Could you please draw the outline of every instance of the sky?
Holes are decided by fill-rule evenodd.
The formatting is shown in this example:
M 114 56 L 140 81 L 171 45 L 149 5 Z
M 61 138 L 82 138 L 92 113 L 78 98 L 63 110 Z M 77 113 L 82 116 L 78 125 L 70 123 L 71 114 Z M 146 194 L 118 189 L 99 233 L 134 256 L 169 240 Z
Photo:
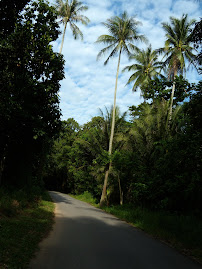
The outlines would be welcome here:
M 94 43 L 100 35 L 109 33 L 102 23 L 111 17 L 122 14 L 125 10 L 131 16 L 135 16 L 135 19 L 143 23 L 139 27 L 139 33 L 145 35 L 148 39 L 153 49 L 163 47 L 165 39 L 165 33 L 162 27 L 162 22 L 169 22 L 169 17 L 172 16 L 179 18 L 184 14 L 188 14 L 188 18 L 199 20 L 201 15 L 202 7 L 201 1 L 193 0 L 103 0 L 99 1 L 93 0 L 81 0 L 89 9 L 82 14 L 89 18 L 91 22 L 87 27 L 77 22 L 77 25 L 83 33 L 84 40 L 74 40 L 71 30 L 67 27 L 62 54 L 63 53 L 65 61 L 65 79 L 61 81 L 60 98 L 60 106 L 62 114 L 62 121 L 72 117 L 81 125 L 90 121 L 92 117 L 99 115 L 99 109 L 104 111 L 105 107 L 110 108 L 113 104 L 115 81 L 118 60 L 118 56 L 111 59 L 105 67 L 104 62 L 108 55 L 105 56 L 98 61 L 96 60 L 98 52 L 105 46 Z M 131 105 L 139 105 L 143 100 L 140 94 L 140 91 L 132 92 L 132 85 L 126 85 L 129 78 L 132 73 L 124 72 L 120 72 L 118 81 L 117 99 L 117 103 L 122 113 L 128 110 Z M 191 69 L 186 73 L 186 78 L 191 82 L 197 82 L 200 78 L 198 74 L 195 70 Z M 120 71 L 125 67 L 132 64 L 125 55 L 121 57 Z M 53 43 L 53 48 L 55 52 L 59 52 L 62 38 L 62 33 L 58 40 Z M 146 47 L 139 41 L 134 44 L 141 49 Z M 61 23 L 61 31 L 63 31 L 63 26 Z M 54 0 L 49 1 L 54 4 Z

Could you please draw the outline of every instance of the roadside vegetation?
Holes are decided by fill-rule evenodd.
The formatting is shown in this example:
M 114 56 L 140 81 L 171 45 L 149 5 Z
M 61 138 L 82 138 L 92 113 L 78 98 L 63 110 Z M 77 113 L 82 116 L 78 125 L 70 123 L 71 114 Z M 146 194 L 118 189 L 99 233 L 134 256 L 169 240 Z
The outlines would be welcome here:
M 148 234 L 155 238 L 160 240 L 169 245 L 175 248 L 182 253 L 202 263 L 202 220 L 193 215 L 191 216 L 179 215 L 175 213 L 171 213 L 163 211 L 156 211 L 129 204 L 124 205 L 113 205 L 106 207 L 102 207 L 102 211 L 103 210 L 129 223 L 135 227 L 140 229 L 144 231 Z M 73 197 L 84 202 L 86 202 L 98 208 L 99 208 L 99 203 L 97 203 L 90 193 L 85 192 L 84 194 L 76 195 L 70 195 Z
M 103 22 L 106 32 L 105 36 L 98 33 L 97 42 L 104 46 L 98 54 L 98 58 L 109 52 L 104 64 L 110 63 L 111 57 L 116 57 L 118 61 L 113 105 L 108 107 L 82 126 L 72 118 L 62 121 L 59 100 L 60 83 L 64 78 L 64 57 L 62 53 L 66 27 L 70 27 L 74 38 L 84 37 L 76 22 L 87 25 L 91 20 L 82 14 L 89 8 L 76 0 L 57 1 L 53 7 L 46 0 L 28 1 L 30 0 L 14 1 L 1 0 L 0 33 L 0 149 L 0 268 L 22 268 L 27 265 L 38 243 L 50 229 L 53 222 L 53 205 L 46 196 L 41 195 L 45 188 L 70 193 L 93 204 L 99 204 L 103 209 L 176 246 L 189 250 L 191 255 L 201 258 L 202 186 L 202 82 L 193 83 L 185 78 L 185 74 L 191 66 L 201 74 L 201 19 L 197 22 L 191 19 L 185 14 L 178 18 L 170 17 L 169 23 L 161 22 L 165 40 L 163 47 L 153 50 L 146 37 L 141 32 L 141 23 L 133 16 L 129 16 L 126 11 Z M 137 106 L 131 105 L 127 111 L 121 112 L 116 102 L 116 95 L 119 90 L 118 79 L 121 72 L 120 65 L 123 53 L 132 61 L 121 71 L 128 72 L 128 82 L 133 91 L 140 90 L 143 102 Z M 64 23 L 64 29 L 60 53 L 55 52 L 52 45 L 60 35 L 59 21 Z M 146 42 L 148 47 L 144 49 L 138 48 L 137 40 Z
M 76 195 L 70 194 L 70 196 L 81 201 L 88 203 L 96 207 L 99 207 L 99 204 L 97 203 L 95 198 L 93 198 L 93 197 L 90 193 L 86 191 L 87 192 L 81 193 L 83 194 Z
M 46 192 L 40 194 L 34 190 L 26 192 L 23 190 L 9 192 L 4 189 L 0 189 L 0 269 L 8 269 L 27 268 L 31 259 L 37 250 L 39 242 L 48 234 L 52 227 L 54 220 L 54 205 L 50 198 L 49 194 Z

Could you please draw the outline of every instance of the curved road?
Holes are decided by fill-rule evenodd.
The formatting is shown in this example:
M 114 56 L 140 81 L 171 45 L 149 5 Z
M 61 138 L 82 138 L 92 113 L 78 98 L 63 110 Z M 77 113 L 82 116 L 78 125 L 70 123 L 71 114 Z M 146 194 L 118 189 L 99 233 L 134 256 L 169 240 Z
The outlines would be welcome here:
M 108 214 L 83 202 L 77 200 L 65 194 L 54 192 L 50 192 L 52 198 L 56 204 L 56 221 L 53 229 L 49 236 L 40 244 L 40 250 L 30 264 L 30 268 L 35 269 L 127 269 L 202 269 L 202 267 L 189 259 L 185 257 L 166 245 L 148 236 L 144 233 Z

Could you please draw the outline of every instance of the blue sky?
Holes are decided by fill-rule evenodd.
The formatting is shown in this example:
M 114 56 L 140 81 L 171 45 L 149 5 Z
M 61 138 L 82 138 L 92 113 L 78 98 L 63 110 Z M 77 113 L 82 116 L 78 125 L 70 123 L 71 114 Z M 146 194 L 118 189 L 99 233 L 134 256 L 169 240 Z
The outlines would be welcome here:
M 74 39 L 69 28 L 67 29 L 62 53 L 66 61 L 65 66 L 65 79 L 61 82 L 60 99 L 60 106 L 63 115 L 61 119 L 74 118 L 80 125 L 90 121 L 93 116 L 99 115 L 98 107 L 104 110 L 105 106 L 110 107 L 113 103 L 113 96 L 114 92 L 117 63 L 117 57 L 111 59 L 105 67 L 103 64 L 107 56 L 96 62 L 97 53 L 104 47 L 95 43 L 96 39 L 102 34 L 107 34 L 107 29 L 100 23 L 105 21 L 109 18 L 115 15 L 120 15 L 125 9 L 130 16 L 135 16 L 138 21 L 143 22 L 139 28 L 139 32 L 145 35 L 151 43 L 153 50 L 163 46 L 165 38 L 165 34 L 161 25 L 162 22 L 169 22 L 169 17 L 172 16 L 180 18 L 183 13 L 188 15 L 189 20 L 194 18 L 198 20 L 201 15 L 201 5 L 200 1 L 182 0 L 121 0 L 102 0 L 100 1 L 92 0 L 81 1 L 90 8 L 84 13 L 92 22 L 86 27 L 81 24 L 77 24 L 83 33 L 84 37 L 83 41 Z M 131 74 L 126 72 L 120 74 L 118 82 L 117 103 L 123 113 L 127 111 L 129 106 L 139 104 L 143 101 L 140 96 L 140 92 L 132 92 L 132 85 L 125 86 L 128 79 Z M 187 72 L 186 77 L 191 82 L 197 82 L 200 78 L 196 71 L 191 69 Z M 122 56 L 120 70 L 130 64 L 126 56 Z M 53 45 L 55 51 L 58 52 L 61 44 L 62 34 L 60 37 Z M 140 42 L 135 44 L 140 48 L 144 48 L 146 46 Z M 63 25 L 61 25 L 61 31 L 63 31 Z M 54 0 L 50 1 L 54 4 Z

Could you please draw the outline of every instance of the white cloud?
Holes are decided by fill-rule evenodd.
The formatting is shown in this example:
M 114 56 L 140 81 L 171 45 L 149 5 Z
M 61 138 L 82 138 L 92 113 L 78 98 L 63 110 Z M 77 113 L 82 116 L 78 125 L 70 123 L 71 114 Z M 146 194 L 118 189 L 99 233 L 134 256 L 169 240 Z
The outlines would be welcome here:
M 196 2 L 192 1 L 179 0 L 181 1 L 176 1 L 174 4 L 172 9 L 174 13 L 181 16 L 181 14 L 186 13 L 184 14 L 189 14 L 191 15 L 195 13 L 199 13 L 197 12 L 198 10 L 198 4 Z
M 78 24 L 84 35 L 84 41 L 74 40 L 71 32 L 69 28 L 67 30 L 63 50 L 64 57 L 66 61 L 65 66 L 65 74 L 66 78 L 61 82 L 60 96 L 61 100 L 60 106 L 62 110 L 63 115 L 62 119 L 73 118 L 81 124 L 83 124 L 91 119 L 91 117 L 98 115 L 98 108 L 105 109 L 105 106 L 109 107 L 113 104 L 115 80 L 118 57 L 110 60 L 107 66 L 102 65 L 107 55 L 98 61 L 96 61 L 97 54 L 103 46 L 95 43 L 99 35 L 107 33 L 105 28 L 101 23 L 112 16 L 117 15 L 127 10 L 130 16 L 137 15 L 136 19 L 142 22 L 142 26 L 139 26 L 140 33 L 145 34 L 148 38 L 154 49 L 162 47 L 164 43 L 164 32 L 161 26 L 161 22 L 168 22 L 170 16 L 180 17 L 184 13 L 188 13 L 190 17 L 198 19 L 200 15 L 199 3 L 193 1 L 179 0 L 116 0 L 104 0 L 100 1 L 90 0 L 86 0 L 82 3 L 89 5 L 89 10 L 84 13 L 91 21 L 88 27 Z M 136 105 L 143 101 L 140 97 L 140 92 L 133 93 L 131 89 L 133 85 L 125 86 L 130 74 L 128 73 L 121 73 L 118 81 L 117 104 L 123 112 L 127 110 L 129 106 Z M 186 77 L 195 82 L 199 79 L 196 72 L 190 71 Z M 120 70 L 127 65 L 131 64 L 128 60 L 126 56 L 122 56 Z M 59 51 L 62 35 L 53 45 L 55 51 Z M 138 42 L 140 49 L 146 46 Z
M 103 22 L 109 18 L 110 17 L 114 15 L 114 13 L 110 10 L 109 10 L 104 7 L 98 5 L 96 6 L 95 5 L 91 6 L 85 13 L 85 17 L 86 16 L 90 19 L 91 23 L 91 24 Z

